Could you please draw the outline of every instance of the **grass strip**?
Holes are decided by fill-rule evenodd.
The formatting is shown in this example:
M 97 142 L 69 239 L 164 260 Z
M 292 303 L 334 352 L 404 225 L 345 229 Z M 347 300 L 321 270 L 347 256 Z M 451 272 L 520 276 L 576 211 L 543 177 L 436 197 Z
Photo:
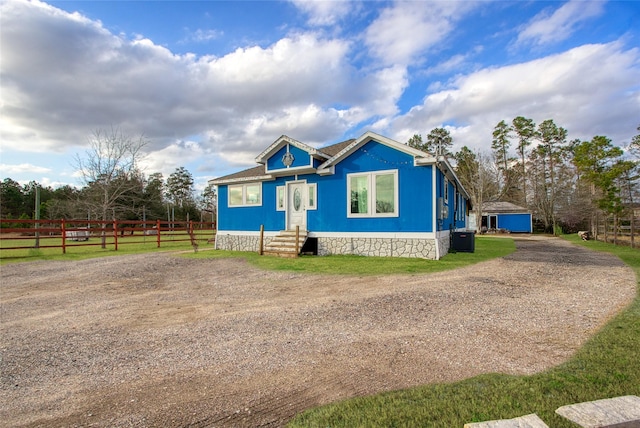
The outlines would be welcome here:
M 530 376 L 514 376 L 499 374 L 488 374 L 449 384 L 437 384 L 352 399 L 310 410 L 299 415 L 289 423 L 288 427 L 462 427 L 465 423 L 517 417 L 536 412 L 550 427 L 576 427 L 571 422 L 554 414 L 556 409 L 563 405 L 623 395 L 640 395 L 640 292 L 631 305 L 607 324 L 593 337 L 567 362 L 542 373 Z M 635 271 L 636 279 L 640 279 L 640 251 L 592 241 L 584 242 L 573 236 L 566 236 L 568 240 L 594 250 L 612 253 L 620 258 Z
M 253 252 L 243 252 L 216 250 L 184 255 L 191 258 L 217 258 L 240 257 L 244 258 L 251 264 L 262 269 L 281 271 L 288 271 L 321 274 L 358 275 L 358 276 L 371 275 L 430 273 L 454 269 L 499 257 L 505 256 L 515 251 L 515 242 L 511 239 L 488 237 L 476 237 L 475 253 L 460 252 L 448 254 L 438 261 L 415 258 L 380 257 L 356 256 L 352 255 L 314 256 L 304 256 L 296 258 L 266 257 Z

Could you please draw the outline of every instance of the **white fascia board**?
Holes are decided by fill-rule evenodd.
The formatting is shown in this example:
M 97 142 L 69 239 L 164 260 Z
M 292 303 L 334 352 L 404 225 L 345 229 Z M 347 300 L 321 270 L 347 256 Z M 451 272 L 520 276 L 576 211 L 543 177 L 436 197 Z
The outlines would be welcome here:
M 287 144 L 293 145 L 294 146 L 309 153 L 313 157 L 318 157 L 323 159 L 327 159 L 329 157 L 325 154 L 320 152 L 316 149 L 306 144 L 282 134 L 273 144 L 272 144 L 259 155 L 255 159 L 256 163 L 264 164 L 271 154 L 278 151 L 282 147 Z
M 356 140 L 364 144 L 370 141 L 374 140 L 395 149 L 415 157 L 417 158 L 422 157 L 429 157 L 429 154 L 420 150 L 414 148 L 410 146 L 391 139 L 370 131 L 368 131 Z
M 272 176 L 275 177 L 286 176 L 300 174 L 300 175 L 305 174 L 310 174 L 316 171 L 312 166 L 306 166 L 294 167 L 272 170 L 269 171 Z
M 434 157 L 430 156 L 426 156 L 422 157 L 416 157 L 414 161 L 414 165 L 417 166 L 426 166 L 435 164 L 438 160 Z
M 317 171 L 317 174 L 323 176 L 331 175 L 335 174 L 335 166 L 332 165 L 327 168 L 320 169 L 322 168 L 319 167 Z
M 263 181 L 272 181 L 276 178 L 272 175 L 261 175 L 263 176 L 258 176 L 238 178 L 233 179 L 219 180 L 213 179 L 208 182 L 215 185 L 220 185 L 240 183 L 250 182 Z
M 260 231 L 248 231 L 226 230 L 218 230 L 215 235 L 220 236 L 224 235 L 228 236 L 260 236 Z M 264 231 L 263 234 L 265 236 L 276 236 L 281 232 L 277 231 Z
M 308 236 L 311 237 L 344 238 L 377 238 L 400 239 L 435 239 L 436 235 L 432 232 L 318 232 L 310 231 Z

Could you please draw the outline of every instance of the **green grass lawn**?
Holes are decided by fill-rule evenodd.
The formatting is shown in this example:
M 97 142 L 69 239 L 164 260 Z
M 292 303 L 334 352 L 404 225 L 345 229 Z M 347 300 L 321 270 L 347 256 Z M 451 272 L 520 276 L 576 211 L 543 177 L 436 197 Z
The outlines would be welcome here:
M 574 357 L 566 363 L 542 373 L 530 376 L 511 376 L 499 374 L 488 374 L 449 384 L 437 384 L 349 400 L 310 410 L 298 416 L 290 422 L 289 427 L 460 427 L 469 422 L 511 418 L 535 412 L 551 427 L 576 427 L 572 423 L 556 415 L 554 410 L 563 405 L 623 395 L 640 395 L 640 295 L 630 306 L 610 322 L 580 349 Z M 573 236 L 566 236 L 568 240 L 595 250 L 614 253 L 635 270 L 636 279 L 640 279 L 640 250 L 591 241 L 583 242 Z
M 475 253 L 456 252 L 448 254 L 438 261 L 413 258 L 372 257 L 343 255 L 327 256 L 304 256 L 297 258 L 285 258 L 260 256 L 256 253 L 249 252 L 215 251 L 200 252 L 185 256 L 196 258 L 243 257 L 251 264 L 262 269 L 275 270 L 296 271 L 308 273 L 327 274 L 370 275 L 422 273 L 438 272 L 457 268 L 507 255 L 515 251 L 515 242 L 511 239 L 484 237 L 476 237 Z

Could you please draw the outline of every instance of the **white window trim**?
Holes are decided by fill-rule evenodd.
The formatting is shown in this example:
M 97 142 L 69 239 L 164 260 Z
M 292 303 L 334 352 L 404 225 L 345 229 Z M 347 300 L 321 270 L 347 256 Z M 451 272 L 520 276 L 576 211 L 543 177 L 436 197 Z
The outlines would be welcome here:
M 368 172 L 347 174 L 346 180 L 347 182 L 347 218 L 380 218 L 399 217 L 399 201 L 398 170 L 380 170 L 378 171 L 372 171 Z M 393 174 L 394 180 L 394 213 L 376 213 L 375 177 L 378 175 L 387 175 L 389 174 Z M 351 177 L 366 176 L 368 181 L 368 189 L 369 193 L 368 198 L 368 213 L 351 213 Z
M 444 200 L 444 204 L 447 205 L 449 204 L 449 181 L 447 177 L 445 175 L 444 180 L 444 190 L 443 194 Z
M 286 186 L 282 185 L 284 186 L 277 186 L 276 189 L 276 211 L 286 211 L 287 202 L 286 193 Z M 280 192 L 282 192 L 283 202 L 282 206 L 279 206 L 280 198 L 279 200 L 280 194 Z
M 262 182 L 253 182 L 249 183 L 234 185 L 229 185 L 227 189 L 227 205 L 229 208 L 250 207 L 255 207 L 262 206 L 262 195 L 263 191 L 262 186 Z M 254 186 L 259 185 L 259 199 L 258 203 L 247 203 L 247 187 Z M 230 194 L 232 188 L 242 188 L 242 204 L 231 204 L 231 199 Z
M 316 210 L 317 208 L 317 201 L 318 197 L 317 188 L 317 183 L 310 183 L 312 184 L 308 184 L 307 193 L 307 205 L 306 209 L 309 210 Z M 313 193 L 314 197 L 313 204 L 310 203 L 309 196 L 313 187 Z

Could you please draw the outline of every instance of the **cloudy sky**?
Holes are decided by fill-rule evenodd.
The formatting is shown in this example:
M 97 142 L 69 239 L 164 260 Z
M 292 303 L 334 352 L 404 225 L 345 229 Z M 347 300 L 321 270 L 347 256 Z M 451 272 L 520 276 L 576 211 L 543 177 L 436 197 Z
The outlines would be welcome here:
M 71 159 L 86 151 L 88 138 L 95 130 L 118 128 L 130 137 L 144 136 L 149 142 L 144 163 L 145 173 L 163 172 L 165 178 L 179 166 L 189 169 L 201 190 L 207 180 L 255 165 L 254 158 L 282 134 L 315 146 L 329 145 L 371 130 L 405 143 L 416 132 L 424 136 L 435 127 L 447 127 L 454 139 L 454 151 L 464 145 L 488 152 L 495 123 L 522 115 L 540 122 L 549 118 L 569 130 L 569 138 L 591 139 L 595 135 L 605 135 L 621 146 L 628 144 L 640 123 L 640 2 L 632 1 L 370 1 L 39 1 L 1 0 L 0 5 L 0 176 L 24 183 L 33 180 L 46 185 L 79 184 Z

